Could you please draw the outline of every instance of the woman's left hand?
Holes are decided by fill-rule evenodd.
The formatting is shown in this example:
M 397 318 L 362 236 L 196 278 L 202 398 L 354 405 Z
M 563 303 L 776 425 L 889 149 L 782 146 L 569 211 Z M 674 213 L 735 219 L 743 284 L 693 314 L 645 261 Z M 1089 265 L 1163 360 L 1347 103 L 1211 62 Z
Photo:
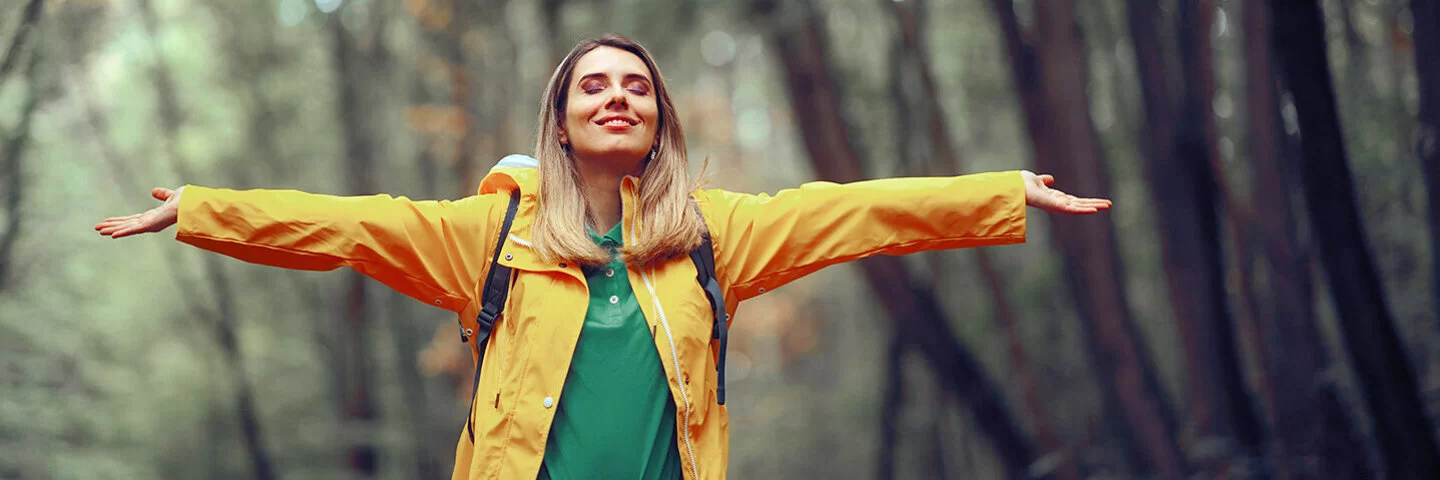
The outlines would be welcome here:
M 1026 205 L 1053 213 L 1078 214 L 1090 214 L 1109 209 L 1111 205 L 1111 201 L 1107 199 L 1093 198 L 1080 198 L 1049 187 L 1056 180 L 1050 175 L 1039 175 L 1027 170 L 1022 170 L 1021 174 L 1025 185 Z

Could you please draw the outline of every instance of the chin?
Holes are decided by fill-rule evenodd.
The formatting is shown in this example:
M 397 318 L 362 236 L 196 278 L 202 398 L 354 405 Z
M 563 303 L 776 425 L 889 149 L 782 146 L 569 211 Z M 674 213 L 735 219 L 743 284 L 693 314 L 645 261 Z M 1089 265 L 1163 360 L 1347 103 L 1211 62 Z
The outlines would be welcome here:
M 594 155 L 616 158 L 625 158 L 629 157 L 638 158 L 643 158 L 649 154 L 650 150 L 650 145 L 627 142 L 623 144 L 615 144 L 602 146 L 594 150 Z
M 640 163 L 649 155 L 649 148 L 638 149 L 633 147 L 627 147 L 603 148 L 591 150 L 582 154 L 584 156 L 599 159 L 609 159 L 613 161 L 632 162 Z

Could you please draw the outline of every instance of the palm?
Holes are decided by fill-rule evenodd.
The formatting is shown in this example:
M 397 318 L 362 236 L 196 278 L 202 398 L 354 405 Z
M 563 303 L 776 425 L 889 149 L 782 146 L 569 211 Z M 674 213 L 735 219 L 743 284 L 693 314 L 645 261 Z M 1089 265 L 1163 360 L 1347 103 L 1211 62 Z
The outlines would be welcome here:
M 101 221 L 93 228 L 102 235 L 118 238 L 141 233 L 158 232 L 176 223 L 180 196 L 179 191 L 161 188 L 154 188 L 151 193 L 154 198 L 163 202 L 161 205 L 144 212 L 122 217 L 111 217 Z
M 1022 171 L 1022 176 L 1025 184 L 1027 205 L 1052 213 L 1077 214 L 1090 214 L 1109 209 L 1111 205 L 1111 200 L 1098 198 L 1081 198 L 1050 187 L 1055 181 L 1054 177 L 1050 175 L 1037 175 L 1028 171 Z

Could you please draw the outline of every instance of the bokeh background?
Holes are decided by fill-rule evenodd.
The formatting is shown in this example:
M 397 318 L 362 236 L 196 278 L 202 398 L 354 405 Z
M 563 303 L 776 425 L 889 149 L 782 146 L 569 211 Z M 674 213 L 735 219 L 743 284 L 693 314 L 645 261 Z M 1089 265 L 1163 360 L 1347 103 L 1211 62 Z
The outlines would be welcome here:
M 741 305 L 730 344 L 731 478 L 1440 478 L 1434 427 L 1440 405 L 1440 341 L 1433 251 L 1440 225 L 1440 7 L 1435 0 L 745 0 L 0 0 L 0 479 L 236 479 L 447 478 L 468 402 L 471 359 L 455 334 L 453 314 L 408 299 L 350 271 L 294 272 L 245 264 L 176 243 L 172 231 L 112 242 L 90 230 L 99 219 L 151 208 L 150 187 L 187 184 L 454 199 L 473 193 L 480 178 L 503 154 L 532 152 L 539 95 L 553 67 L 576 41 L 613 31 L 638 39 L 656 56 L 678 104 L 696 173 L 707 158 L 711 187 L 767 193 L 809 181 L 1023 169 L 1054 173 L 1067 192 L 1114 199 L 1112 212 L 1062 220 L 1031 211 L 1027 245 L 880 258 L 830 268 Z

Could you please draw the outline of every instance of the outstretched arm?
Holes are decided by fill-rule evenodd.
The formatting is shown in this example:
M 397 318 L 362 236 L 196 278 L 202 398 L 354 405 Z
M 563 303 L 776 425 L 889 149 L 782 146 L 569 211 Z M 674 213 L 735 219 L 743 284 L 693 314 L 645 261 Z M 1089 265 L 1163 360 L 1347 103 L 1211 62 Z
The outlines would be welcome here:
M 455 201 L 416 201 L 384 195 L 346 197 L 306 193 L 292 190 L 235 190 L 206 188 L 192 185 L 175 190 L 156 188 L 151 194 L 163 204 L 140 214 L 106 219 L 94 226 L 99 233 L 114 238 L 163 230 L 178 223 L 176 240 L 252 263 L 302 270 L 330 270 L 346 265 L 421 301 L 459 313 L 473 301 L 475 283 L 489 259 L 485 253 L 492 211 L 499 195 L 478 195 Z
M 899 255 L 922 251 L 1024 243 L 1026 230 L 1026 205 L 1052 213 L 1091 214 L 1110 208 L 1109 200 L 1081 198 L 1050 188 L 1054 177 L 1023 171 L 1011 171 L 950 177 L 881 179 L 844 184 L 814 182 L 779 192 L 775 196 L 742 194 L 718 190 L 704 191 L 701 197 L 714 242 L 718 274 L 731 297 L 742 301 L 827 266 L 880 254 Z

